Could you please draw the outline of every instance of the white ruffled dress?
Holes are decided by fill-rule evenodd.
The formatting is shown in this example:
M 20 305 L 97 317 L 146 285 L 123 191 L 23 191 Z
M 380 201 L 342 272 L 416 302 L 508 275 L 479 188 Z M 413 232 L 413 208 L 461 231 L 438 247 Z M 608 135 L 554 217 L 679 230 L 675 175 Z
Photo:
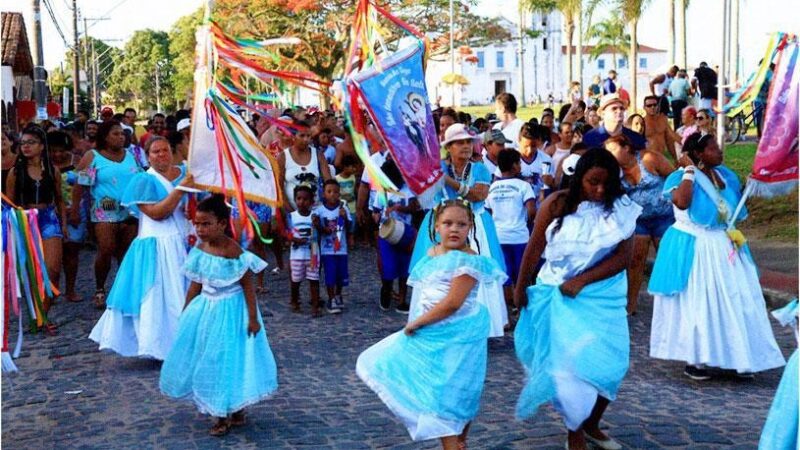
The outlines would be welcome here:
M 147 172 L 138 174 L 130 181 L 122 198 L 122 205 L 139 217 L 138 235 L 126 253 L 107 298 L 107 308 L 91 332 L 89 338 L 98 343 L 100 350 L 111 350 L 125 357 L 146 357 L 163 360 L 172 346 L 177 330 L 179 317 L 184 303 L 187 283 L 181 272 L 186 255 L 186 231 L 190 228 L 180 206 L 168 217 L 162 220 L 155 220 L 138 210 L 139 204 L 154 204 L 163 200 L 184 177 L 183 168 L 180 176 L 171 182 L 151 168 Z

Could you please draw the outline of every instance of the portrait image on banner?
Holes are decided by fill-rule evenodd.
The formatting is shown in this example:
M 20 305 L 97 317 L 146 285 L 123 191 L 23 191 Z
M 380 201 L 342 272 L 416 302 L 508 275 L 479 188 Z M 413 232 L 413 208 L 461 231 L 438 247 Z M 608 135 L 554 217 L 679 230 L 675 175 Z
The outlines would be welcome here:
M 439 144 L 434 121 L 428 98 L 423 69 L 423 46 L 415 45 L 399 51 L 383 60 L 379 67 L 374 66 L 355 75 L 349 82 L 355 84 L 362 100 L 379 131 L 411 191 L 419 195 L 432 188 L 442 176 L 439 155 Z

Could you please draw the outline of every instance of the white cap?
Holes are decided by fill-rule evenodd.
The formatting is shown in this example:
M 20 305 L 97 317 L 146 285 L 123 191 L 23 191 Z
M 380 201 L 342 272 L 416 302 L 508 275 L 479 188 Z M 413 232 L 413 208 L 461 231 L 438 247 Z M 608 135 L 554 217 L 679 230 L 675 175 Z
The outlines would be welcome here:
M 181 131 L 190 127 L 191 123 L 189 118 L 185 118 L 180 120 L 177 124 L 176 129 L 177 131 Z

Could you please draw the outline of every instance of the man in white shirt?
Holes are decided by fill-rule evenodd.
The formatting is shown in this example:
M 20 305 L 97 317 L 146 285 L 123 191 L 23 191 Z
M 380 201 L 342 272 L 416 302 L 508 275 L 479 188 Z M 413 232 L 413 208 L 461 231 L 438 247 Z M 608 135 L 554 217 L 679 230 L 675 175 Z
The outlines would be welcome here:
M 544 150 L 549 132 L 544 126 L 527 123 L 522 127 L 520 134 L 520 145 L 519 150 L 521 158 L 521 178 L 530 184 L 533 190 L 537 203 L 537 208 L 543 198 L 542 193 L 543 189 L 554 187 L 554 179 L 552 175 L 552 159 Z
M 519 134 L 522 127 L 525 122 L 516 117 L 517 106 L 517 102 L 513 94 L 503 92 L 497 96 L 495 102 L 495 110 L 497 118 L 501 121 L 494 125 L 493 129 L 502 131 L 505 137 L 512 142 L 514 148 L 518 148 L 519 140 Z
M 505 148 L 507 143 L 511 145 L 512 141 L 508 140 L 500 130 L 489 130 L 483 134 L 483 144 L 484 148 L 482 152 L 482 160 L 487 169 L 492 175 L 493 179 L 500 177 L 501 175 L 500 171 L 497 165 L 497 160 L 499 152 Z

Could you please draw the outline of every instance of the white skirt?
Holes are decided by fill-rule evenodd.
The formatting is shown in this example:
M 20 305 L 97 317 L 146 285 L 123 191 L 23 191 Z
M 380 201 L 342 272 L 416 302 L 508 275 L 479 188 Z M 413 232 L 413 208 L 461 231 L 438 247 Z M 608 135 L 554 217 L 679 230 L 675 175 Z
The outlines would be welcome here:
M 772 333 L 756 269 L 750 258 L 740 251 L 734 253 L 733 246 L 723 230 L 708 230 L 692 227 L 691 233 L 696 236 L 694 257 L 686 288 L 680 293 L 670 296 L 655 295 L 650 344 L 650 356 L 655 358 L 684 361 L 692 365 L 703 365 L 742 372 L 756 372 L 783 366 L 785 361 Z
M 160 237 L 157 241 L 157 266 L 154 285 L 147 292 L 142 300 L 139 315 L 130 315 L 114 309 L 106 309 L 88 337 L 99 344 L 100 350 L 111 350 L 125 357 L 146 357 L 164 360 L 172 346 L 177 332 L 179 320 L 185 301 L 186 283 L 182 270 L 186 255 L 184 240 L 181 236 Z

